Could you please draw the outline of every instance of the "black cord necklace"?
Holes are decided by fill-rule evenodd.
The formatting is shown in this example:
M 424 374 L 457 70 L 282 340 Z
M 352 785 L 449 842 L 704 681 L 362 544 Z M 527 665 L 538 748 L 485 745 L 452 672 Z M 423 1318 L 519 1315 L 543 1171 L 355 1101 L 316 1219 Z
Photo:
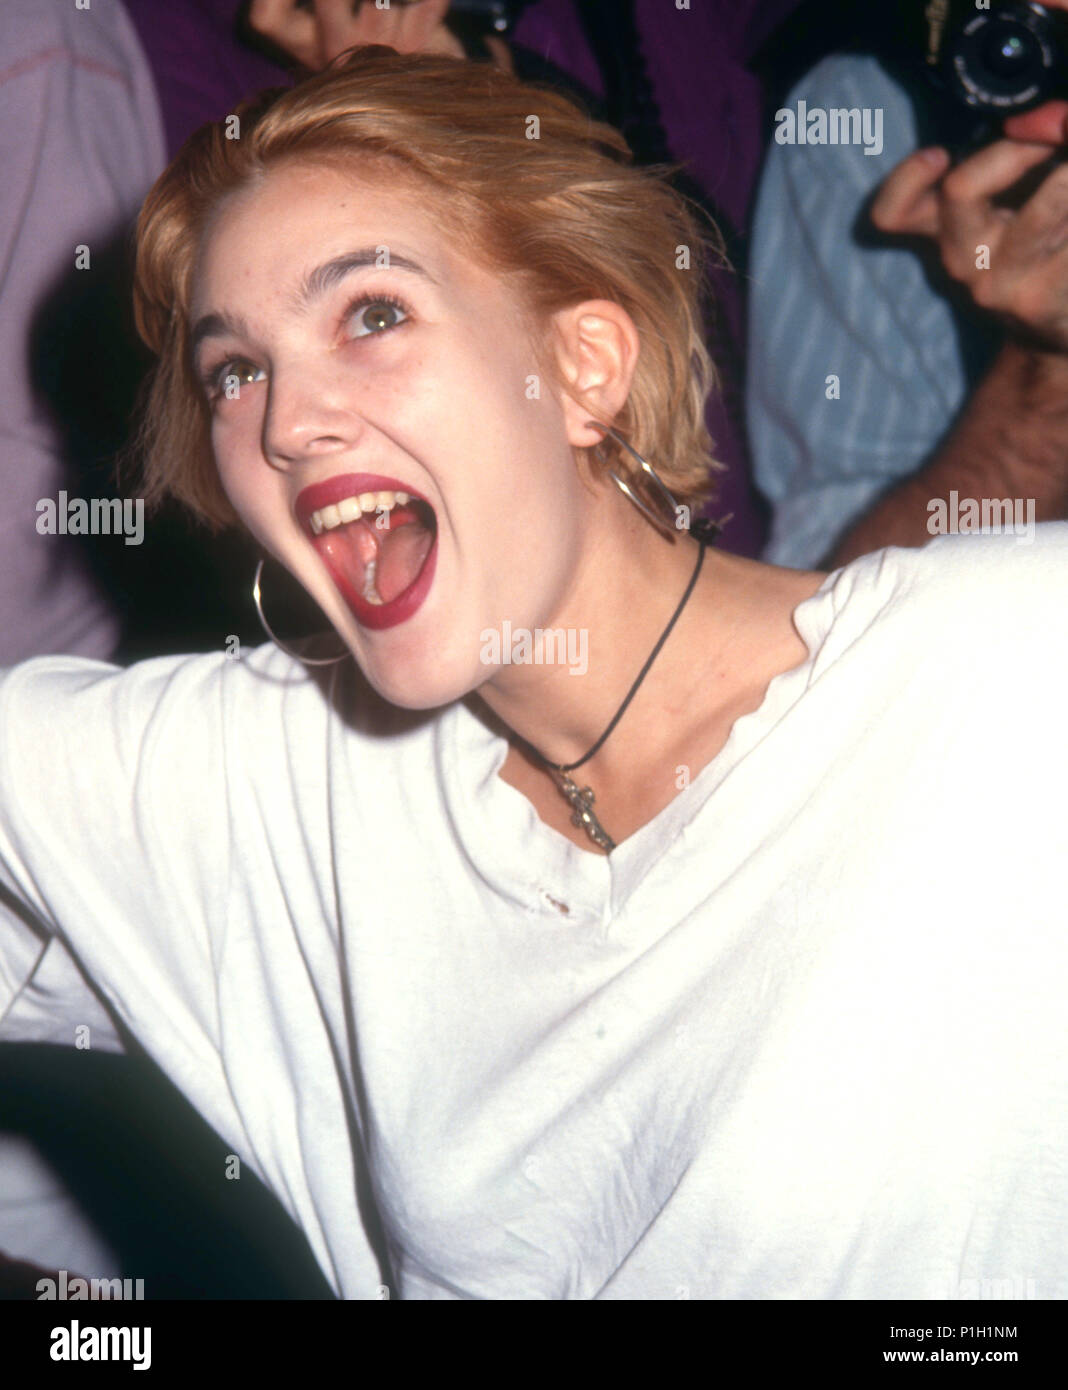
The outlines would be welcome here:
M 609 853 L 617 846 L 601 825 L 592 808 L 596 797 L 589 786 L 580 789 L 568 774 L 594 756 L 617 726 L 665 643 L 692 594 L 702 568 L 706 545 L 710 542 L 716 528 L 695 526 L 692 531 L 699 544 L 698 557 L 688 585 L 675 611 L 622 703 L 602 734 L 583 757 L 567 765 L 554 764 L 526 740 L 522 740 L 528 749 L 554 774 L 557 785 L 573 808 L 572 825 L 585 829 L 591 841 Z

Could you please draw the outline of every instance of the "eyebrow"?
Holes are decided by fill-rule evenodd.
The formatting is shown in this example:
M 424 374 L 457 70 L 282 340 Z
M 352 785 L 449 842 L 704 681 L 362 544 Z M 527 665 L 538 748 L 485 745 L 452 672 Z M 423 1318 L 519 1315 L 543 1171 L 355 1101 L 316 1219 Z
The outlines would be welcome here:
M 200 318 L 192 331 L 190 339 L 190 355 L 194 357 L 201 342 L 210 337 L 222 337 L 227 336 L 246 337 L 250 336 L 245 321 L 240 318 L 220 313 L 211 313 Z
M 401 268 L 417 274 L 433 284 L 438 283 L 427 270 L 416 262 L 402 255 L 389 251 L 387 246 L 365 248 L 341 255 L 328 261 L 312 270 L 305 276 L 296 297 L 297 304 L 302 308 L 308 307 L 311 302 L 325 294 L 350 273 L 355 270 L 369 267 L 382 269 Z M 383 252 L 386 256 L 386 265 L 380 264 Z
M 437 285 L 437 280 L 422 266 L 405 256 L 387 251 L 388 265 L 380 265 L 383 247 L 368 247 L 338 256 L 309 271 L 304 277 L 295 297 L 298 308 L 305 309 L 328 292 L 353 271 L 370 267 L 384 269 L 400 268 L 421 276 L 430 283 Z M 192 331 L 190 339 L 190 353 L 195 354 L 199 346 L 206 338 L 225 336 L 250 337 L 248 326 L 242 318 L 221 313 L 209 313 L 199 319 Z

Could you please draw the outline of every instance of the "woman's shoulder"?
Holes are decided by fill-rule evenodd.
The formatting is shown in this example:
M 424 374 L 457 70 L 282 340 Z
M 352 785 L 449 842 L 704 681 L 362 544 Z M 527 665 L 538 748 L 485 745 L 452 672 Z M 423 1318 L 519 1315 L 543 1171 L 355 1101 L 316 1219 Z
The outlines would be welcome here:
M 94 658 L 58 654 L 35 657 L 0 671 L 0 693 L 10 699 L 15 691 L 36 703 L 61 703 L 78 696 L 84 709 L 92 702 L 157 705 L 162 699 L 180 697 L 186 700 L 213 700 L 226 689 L 245 700 L 257 693 L 276 692 L 303 679 L 301 665 L 269 644 L 257 648 L 243 647 L 237 638 L 231 638 L 222 651 L 148 657 L 125 666 Z
M 1029 535 L 952 535 L 936 539 L 921 549 L 889 548 L 867 555 L 828 575 L 815 599 L 823 601 L 845 632 L 878 624 L 905 625 L 918 636 L 927 631 L 943 640 L 953 637 L 1016 640 L 1041 633 L 1046 643 L 1065 631 L 1068 588 L 1068 523 L 1047 523 L 1035 527 Z
M 1068 634 L 1064 597 L 1068 594 L 1068 524 L 1039 526 L 1029 543 L 1016 545 L 1012 536 L 949 536 L 920 549 L 889 548 L 867 555 L 827 575 L 821 586 L 794 611 L 794 625 L 808 648 L 809 658 L 780 690 L 771 712 L 797 711 L 806 747 L 823 747 L 839 761 L 868 746 L 912 768 L 922 746 L 930 768 L 944 766 L 934 748 L 972 747 L 983 764 L 1011 749 L 1003 781 L 1032 777 L 1036 785 L 1065 776 L 1068 747 L 1062 736 L 1065 689 L 1068 684 Z
M 449 710 L 411 712 L 393 707 L 369 686 L 352 659 L 325 666 L 309 666 L 270 643 L 245 647 L 233 637 L 223 651 L 151 658 L 125 667 L 81 657 L 51 656 L 35 658 L 0 672 L 0 745 L 16 742 L 25 750 L 44 738 L 54 750 L 82 748 L 85 758 L 129 760 L 149 751 L 154 759 L 180 761 L 188 767 L 245 768 L 251 775 L 269 774 L 273 765 L 300 747 L 302 758 L 326 757 L 327 746 L 347 746 L 354 757 L 368 757 L 373 747 L 395 747 L 406 734 L 408 743 L 434 739 L 434 727 Z
M 40 737 L 54 747 L 78 748 L 85 759 L 113 757 L 124 761 L 137 756 L 137 749 L 168 750 L 188 761 L 218 758 L 220 745 L 254 737 L 284 717 L 288 723 L 322 708 L 329 690 L 299 663 L 270 645 L 245 649 L 232 638 L 227 648 L 218 652 L 148 658 L 126 666 L 80 657 L 44 655 L 0 671 L 0 738 L 10 746 L 13 739 L 26 748 Z
M 1064 603 L 1068 592 L 1068 524 L 1039 525 L 1028 544 L 1016 544 L 1013 536 L 948 536 L 919 549 L 888 548 L 863 557 L 828 575 L 816 593 L 796 609 L 794 623 L 810 652 L 806 688 L 848 693 L 850 702 L 873 711 L 888 708 L 908 689 L 910 710 L 957 708 L 982 725 L 1000 721 L 1012 725 L 1032 718 L 1048 732 L 1051 719 L 1059 722 L 1068 676 L 1068 623 Z

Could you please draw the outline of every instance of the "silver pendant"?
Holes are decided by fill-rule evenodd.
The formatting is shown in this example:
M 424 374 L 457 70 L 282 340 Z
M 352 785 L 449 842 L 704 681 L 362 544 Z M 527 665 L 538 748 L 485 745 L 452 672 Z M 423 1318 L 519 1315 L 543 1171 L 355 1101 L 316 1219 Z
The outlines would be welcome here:
M 595 797 L 591 788 L 587 787 L 580 789 L 566 773 L 554 768 L 558 781 L 559 788 L 574 809 L 571 822 L 576 828 L 584 828 L 592 841 L 607 852 L 614 850 L 617 846 L 601 825 L 592 809 Z

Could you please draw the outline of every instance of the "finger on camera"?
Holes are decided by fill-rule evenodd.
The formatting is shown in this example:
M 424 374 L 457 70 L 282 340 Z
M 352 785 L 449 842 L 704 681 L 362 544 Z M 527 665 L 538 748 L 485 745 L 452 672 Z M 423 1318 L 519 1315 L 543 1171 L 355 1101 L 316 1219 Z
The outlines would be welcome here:
M 1023 114 L 1008 118 L 1004 124 L 1004 135 L 1013 140 L 1045 142 L 1051 144 L 1062 144 L 1068 141 L 1068 101 L 1051 101 Z
M 251 28 L 261 35 L 275 41 L 290 40 L 295 38 L 306 41 L 315 31 L 315 16 L 310 10 L 298 8 L 295 0 L 252 0 L 248 14 L 248 21 Z
M 931 236 L 937 235 L 941 220 L 940 201 L 935 189 L 950 163 L 948 152 L 937 148 L 919 150 L 895 167 L 879 187 L 870 209 L 871 222 L 881 231 L 892 233 L 909 233 Z
M 398 51 L 409 52 L 425 51 L 433 47 L 436 37 L 442 28 L 449 5 L 446 0 L 421 0 L 417 4 L 405 7 L 402 11 L 401 30 L 398 43 Z
M 1024 175 L 1055 153 L 1056 147 L 1044 142 L 1026 142 L 1011 140 L 999 140 L 977 152 L 950 169 L 942 181 L 941 193 L 948 201 L 962 203 L 989 200 L 1013 187 Z
M 248 22 L 254 30 L 272 38 L 276 31 L 295 15 L 304 18 L 311 22 L 311 16 L 296 9 L 295 0 L 250 0 L 248 15 Z
M 318 27 L 319 44 L 323 63 L 329 63 L 342 52 L 365 40 L 359 35 L 354 18 L 351 0 L 315 0 L 315 16 Z
M 248 16 L 249 25 L 256 32 L 290 54 L 306 66 L 314 66 L 318 48 L 317 20 L 311 11 L 298 9 L 293 0 L 252 0 Z
M 1025 242 L 1032 239 L 1041 244 L 1044 251 L 1048 253 L 1059 250 L 1063 242 L 1068 221 L 1068 163 L 1054 167 L 1015 216 L 1014 236 Z

